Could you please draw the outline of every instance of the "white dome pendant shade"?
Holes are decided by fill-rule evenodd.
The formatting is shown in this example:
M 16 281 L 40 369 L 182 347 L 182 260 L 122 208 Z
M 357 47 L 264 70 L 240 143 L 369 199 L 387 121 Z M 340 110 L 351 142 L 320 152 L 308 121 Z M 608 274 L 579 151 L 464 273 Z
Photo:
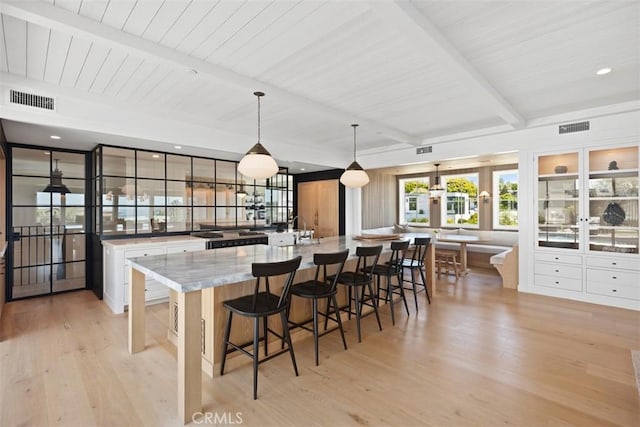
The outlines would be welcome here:
M 369 183 L 369 178 L 367 174 L 359 164 L 356 160 L 356 129 L 358 126 L 358 124 L 352 124 L 354 132 L 354 161 L 347 167 L 343 173 L 340 178 L 340 182 L 346 187 L 351 188 L 360 188 Z
M 238 171 L 244 176 L 255 179 L 263 179 L 268 178 L 274 175 L 278 172 L 279 168 L 276 162 L 265 147 L 260 142 L 260 97 L 266 95 L 262 92 L 254 92 L 254 94 L 258 99 L 258 141 L 246 154 L 240 162 L 238 166 Z

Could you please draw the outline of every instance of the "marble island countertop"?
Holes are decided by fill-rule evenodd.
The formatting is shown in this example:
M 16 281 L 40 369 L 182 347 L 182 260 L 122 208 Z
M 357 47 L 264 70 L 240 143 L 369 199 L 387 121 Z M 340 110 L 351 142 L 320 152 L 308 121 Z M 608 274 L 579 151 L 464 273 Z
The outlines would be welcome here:
M 135 245 L 164 244 L 173 242 L 196 241 L 201 241 L 201 238 L 187 235 L 182 235 L 178 236 L 162 236 L 154 237 L 132 238 L 101 240 L 102 245 L 108 245 L 116 247 L 120 246 Z
M 291 259 L 299 255 L 302 256 L 301 269 L 313 267 L 313 254 L 319 252 L 335 252 L 350 248 L 350 258 L 355 257 L 356 246 L 374 246 L 379 244 L 383 245 L 383 252 L 389 251 L 390 241 L 378 242 L 371 242 L 353 239 L 349 237 L 341 236 L 320 239 L 320 244 L 308 244 L 277 247 L 279 246 L 255 245 L 223 248 L 219 249 L 133 258 L 129 260 L 132 267 L 174 290 L 180 292 L 189 292 L 253 279 L 251 272 L 251 264 L 255 262 L 277 262 Z M 404 239 L 419 236 L 429 237 L 426 234 L 403 235 Z

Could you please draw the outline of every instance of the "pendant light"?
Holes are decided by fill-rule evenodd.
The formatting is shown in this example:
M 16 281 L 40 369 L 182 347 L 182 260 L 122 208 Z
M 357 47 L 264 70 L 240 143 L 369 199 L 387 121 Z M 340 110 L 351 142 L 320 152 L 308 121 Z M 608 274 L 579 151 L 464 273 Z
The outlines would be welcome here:
M 56 164 L 55 169 L 52 173 L 50 183 L 42 192 L 55 193 L 66 194 L 71 192 L 62 182 L 62 172 L 58 168 L 58 159 L 54 159 Z
M 343 173 L 340 178 L 340 182 L 346 187 L 353 188 L 357 188 L 361 187 L 365 185 L 369 182 L 369 178 L 367 174 L 360 165 L 356 162 L 356 128 L 360 125 L 356 124 L 352 124 L 354 136 L 354 141 L 353 145 L 354 151 L 354 161 L 347 167 Z
M 436 199 L 442 197 L 445 193 L 445 189 L 441 186 L 440 181 L 440 177 L 438 171 L 439 163 L 435 163 L 436 171 L 435 183 L 430 189 L 430 197 Z
M 246 197 L 248 193 L 246 192 L 244 188 L 244 184 L 240 184 L 240 189 L 235 193 L 239 196 L 238 197 L 242 198 Z
M 263 92 L 254 92 L 254 94 L 258 100 L 258 141 L 246 154 L 240 162 L 238 166 L 238 171 L 247 177 L 257 179 L 263 179 L 268 178 L 276 174 L 279 169 L 278 165 L 270 154 L 260 142 L 260 98 L 265 95 Z

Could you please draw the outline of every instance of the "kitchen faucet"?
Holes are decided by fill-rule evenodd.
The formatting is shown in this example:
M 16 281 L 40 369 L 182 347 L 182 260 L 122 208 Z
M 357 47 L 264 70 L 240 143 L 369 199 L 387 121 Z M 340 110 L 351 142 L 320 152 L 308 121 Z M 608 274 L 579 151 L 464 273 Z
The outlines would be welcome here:
M 301 235 L 299 227 L 298 230 L 299 238 L 307 237 L 311 237 L 307 234 L 307 226 L 306 221 L 304 218 L 304 217 L 296 215 L 291 220 L 291 224 L 293 225 L 296 219 L 300 218 L 303 222 L 303 232 Z

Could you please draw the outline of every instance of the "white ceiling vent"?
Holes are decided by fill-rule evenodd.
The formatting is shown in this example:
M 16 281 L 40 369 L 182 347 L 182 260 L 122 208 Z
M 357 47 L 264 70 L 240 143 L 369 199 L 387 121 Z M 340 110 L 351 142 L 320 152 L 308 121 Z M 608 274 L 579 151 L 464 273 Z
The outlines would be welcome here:
M 589 129 L 590 122 L 588 121 L 584 121 L 586 122 L 582 122 L 560 125 L 559 128 L 559 134 L 563 134 L 584 131 L 588 131 Z
M 9 102 L 13 104 L 23 105 L 26 106 L 43 109 L 51 111 L 55 111 L 55 99 L 53 98 L 14 90 L 10 90 L 10 97 Z
M 416 149 L 416 154 L 423 154 L 432 153 L 432 146 L 426 146 L 424 147 L 420 147 Z

